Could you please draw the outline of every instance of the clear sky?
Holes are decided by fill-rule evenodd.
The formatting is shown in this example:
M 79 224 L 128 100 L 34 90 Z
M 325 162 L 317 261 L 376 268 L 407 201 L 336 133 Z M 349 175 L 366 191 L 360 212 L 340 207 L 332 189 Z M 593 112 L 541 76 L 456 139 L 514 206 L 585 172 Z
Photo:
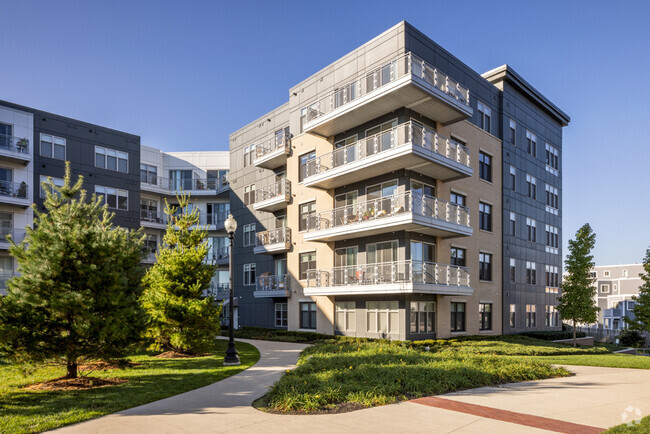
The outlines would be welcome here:
M 0 50 L 5 56 L 0 68 L 0 99 L 2 99 L 140 135 L 143 143 L 169 151 L 192 150 L 227 150 L 229 133 L 288 100 L 288 88 L 402 20 L 408 21 L 480 73 L 507 62 L 571 117 L 573 122 L 564 130 L 563 169 L 564 254 L 568 240 L 583 223 L 589 222 L 597 233 L 596 264 L 639 263 L 650 244 L 650 38 L 650 1 L 434 1 L 258 1 L 67 1 L 3 0 Z

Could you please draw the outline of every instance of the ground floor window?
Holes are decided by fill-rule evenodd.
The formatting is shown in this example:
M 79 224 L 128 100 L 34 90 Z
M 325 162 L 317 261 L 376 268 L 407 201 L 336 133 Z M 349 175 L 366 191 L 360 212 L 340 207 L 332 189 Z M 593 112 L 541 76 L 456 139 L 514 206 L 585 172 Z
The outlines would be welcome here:
M 341 331 L 352 332 L 356 330 L 356 315 L 355 302 L 351 301 L 344 302 L 335 302 L 335 320 L 336 330 Z
M 367 315 L 367 331 L 373 333 L 389 333 L 391 334 L 399 332 L 399 320 L 398 301 L 374 301 L 366 303 Z
M 300 302 L 300 329 L 316 329 L 316 302 Z
M 548 327 L 553 327 L 557 326 L 559 322 L 558 319 L 558 312 L 556 306 L 551 305 L 547 305 L 546 308 L 546 318 L 545 325 Z
M 534 305 L 526 305 L 526 327 L 535 327 L 536 325 L 536 306 Z
M 480 303 L 479 306 L 479 330 L 492 330 L 492 303 Z
M 465 307 L 466 303 L 452 302 L 451 305 L 451 315 L 450 313 L 451 321 L 451 331 L 456 332 L 465 331 Z
M 275 303 L 275 327 L 287 327 L 287 303 Z
M 516 324 L 516 305 L 514 304 L 510 304 L 510 313 L 509 317 L 510 325 L 511 328 L 515 328 Z
M 435 302 L 410 302 L 410 333 L 435 333 Z

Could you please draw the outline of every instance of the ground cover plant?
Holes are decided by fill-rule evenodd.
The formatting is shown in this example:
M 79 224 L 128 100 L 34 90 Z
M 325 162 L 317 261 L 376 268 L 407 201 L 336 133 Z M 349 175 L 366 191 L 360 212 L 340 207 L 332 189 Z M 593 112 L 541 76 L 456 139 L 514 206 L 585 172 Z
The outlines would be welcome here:
M 235 374 L 253 365 L 259 358 L 259 353 L 253 346 L 240 342 L 236 343 L 242 366 L 222 367 L 227 341 L 217 341 L 210 351 L 214 355 L 193 358 L 173 359 L 155 357 L 156 353 L 150 352 L 128 357 L 128 361 L 134 364 L 129 368 L 94 371 L 89 377 L 96 379 L 114 379 L 129 380 L 118 385 L 81 390 L 42 390 L 24 389 L 28 385 L 65 375 L 65 366 L 55 365 L 39 365 L 25 377 L 22 373 L 25 367 L 0 360 L 0 432 L 22 433 L 43 431 L 97 417 L 175 395 L 213 383 Z
M 634 421 L 630 423 L 621 424 L 611 428 L 604 433 L 611 434 L 619 434 L 646 433 L 650 432 L 650 416 L 647 416 L 639 420 Z

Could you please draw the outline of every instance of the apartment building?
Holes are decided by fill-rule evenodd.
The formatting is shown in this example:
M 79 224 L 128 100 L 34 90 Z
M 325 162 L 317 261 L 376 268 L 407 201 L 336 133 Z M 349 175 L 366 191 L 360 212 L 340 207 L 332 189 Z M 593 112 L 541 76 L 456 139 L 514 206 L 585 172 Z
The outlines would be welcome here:
M 570 119 L 508 66 L 480 75 L 406 22 L 400 23 L 290 89 L 288 101 L 230 135 L 231 211 L 238 222 L 233 265 L 235 292 L 239 300 L 240 324 L 355 336 L 412 339 L 555 329 L 559 327 L 556 310 L 559 281 L 561 227 L 560 176 L 561 129 Z M 548 212 L 542 187 L 552 187 L 554 200 Z M 541 230 L 552 225 L 552 246 L 547 246 Z M 541 270 L 553 271 L 547 283 Z M 511 232 L 513 212 L 515 232 Z
M 638 295 L 640 286 L 644 283 L 640 276 L 644 271 L 642 264 L 626 264 L 624 265 L 610 265 L 596 266 L 590 271 L 591 277 L 596 278 L 595 285 L 597 289 L 596 298 L 597 306 L 601 309 L 598 316 L 598 326 L 607 329 L 620 330 L 626 328 L 625 317 L 634 318 L 632 310 L 634 303 L 632 297 Z
M 225 151 L 203 152 L 164 152 L 158 149 L 142 145 L 140 165 L 140 224 L 144 229 L 147 236 L 148 255 L 145 262 L 152 265 L 155 261 L 155 254 L 163 239 L 168 220 L 165 210 L 167 204 L 177 207 L 177 212 L 181 212 L 176 196 L 182 192 L 190 195 L 188 207 L 199 211 L 199 227 L 208 229 L 209 254 L 206 260 L 214 262 L 218 267 L 212 282 L 211 291 L 217 299 L 224 299 L 228 296 L 229 280 L 228 266 L 229 262 L 228 238 L 224 228 L 224 222 L 230 212 L 228 174 L 229 153 Z

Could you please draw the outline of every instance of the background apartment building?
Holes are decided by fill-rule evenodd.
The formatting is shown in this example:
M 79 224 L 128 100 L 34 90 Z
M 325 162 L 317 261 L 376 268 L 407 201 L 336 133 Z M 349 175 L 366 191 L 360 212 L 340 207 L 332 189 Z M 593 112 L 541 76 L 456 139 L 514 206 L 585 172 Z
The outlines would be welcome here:
M 240 324 L 359 336 L 410 339 L 559 328 L 555 311 L 560 265 L 560 173 L 561 129 L 569 118 L 507 66 L 481 76 L 404 21 L 290 89 L 288 102 L 230 135 L 231 207 L 239 227 L 235 241 L 233 276 L 240 308 Z M 542 188 L 553 186 L 552 209 L 548 209 Z M 553 237 L 547 242 L 541 230 L 548 226 Z
M 635 303 L 631 298 L 639 294 L 639 288 L 644 282 L 639 276 L 645 272 L 642 264 L 627 264 L 625 265 L 611 265 L 595 266 L 591 272 L 591 276 L 596 279 L 595 285 L 597 289 L 596 300 L 597 306 L 601 309 L 598 315 L 598 326 L 606 329 L 619 330 L 627 327 L 623 317 L 635 318 L 632 309 Z

